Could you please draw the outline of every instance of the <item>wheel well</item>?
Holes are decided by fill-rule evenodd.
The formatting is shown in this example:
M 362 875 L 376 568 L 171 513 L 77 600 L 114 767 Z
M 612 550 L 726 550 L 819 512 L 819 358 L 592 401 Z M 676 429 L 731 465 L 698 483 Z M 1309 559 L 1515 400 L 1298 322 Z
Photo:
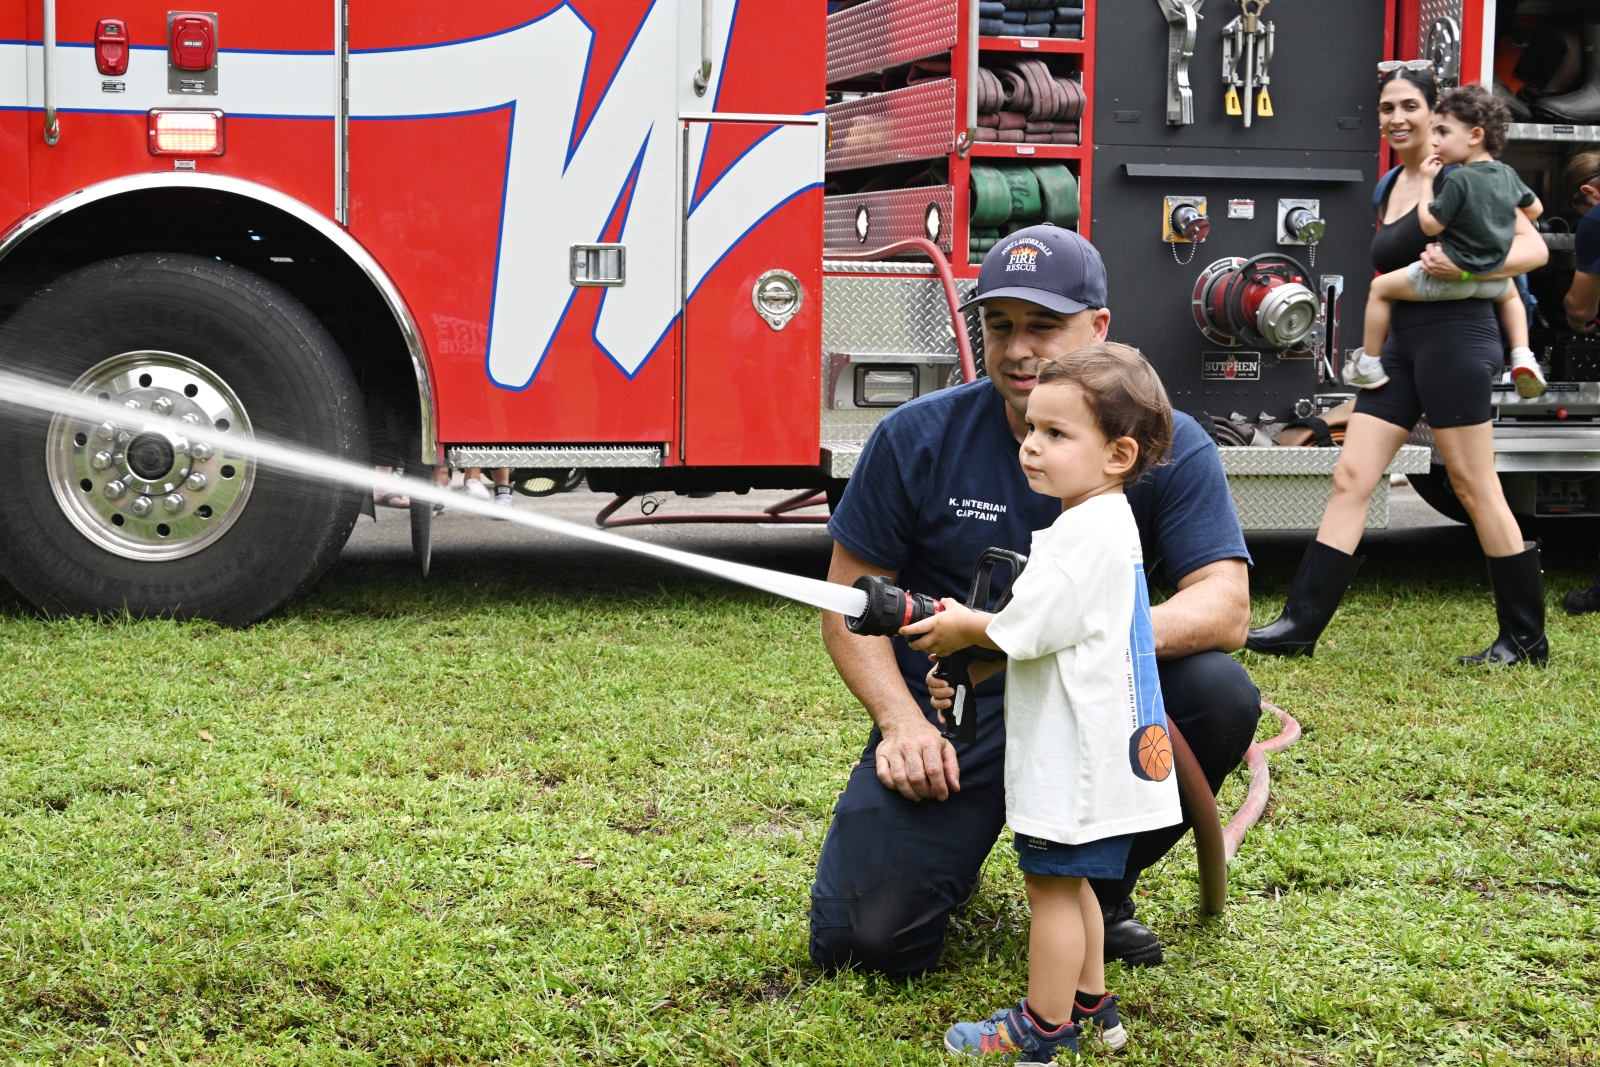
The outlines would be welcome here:
M 402 329 L 374 282 L 333 240 L 286 211 L 243 195 L 215 189 L 166 187 L 133 190 L 98 199 L 60 215 L 21 241 L 0 262 L 0 322 L 54 279 L 83 266 L 120 255 L 141 252 L 185 253 L 210 257 L 251 270 L 283 287 L 308 307 L 339 344 L 362 390 L 374 463 L 410 466 L 420 453 L 424 427 L 415 366 Z

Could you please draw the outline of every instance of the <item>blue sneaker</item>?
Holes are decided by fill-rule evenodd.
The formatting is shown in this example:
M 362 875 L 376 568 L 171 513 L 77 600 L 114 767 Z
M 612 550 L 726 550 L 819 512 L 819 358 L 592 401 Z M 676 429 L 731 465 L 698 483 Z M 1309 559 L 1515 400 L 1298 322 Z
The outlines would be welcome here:
M 951 1055 L 1008 1063 L 1034 1063 L 1073 1062 L 1077 1056 L 1079 1027 L 1070 1022 L 1053 1031 L 1043 1031 L 1028 1013 L 1025 1000 L 1015 1007 L 998 1011 L 985 1021 L 952 1025 L 945 1035 L 945 1047 Z M 1071 1055 L 1058 1062 L 1057 1054 L 1064 1051 Z
M 1117 1009 L 1119 998 L 1107 993 L 1093 1009 L 1084 1009 L 1074 1002 L 1072 1013 L 1072 1022 L 1080 1027 L 1090 1039 L 1097 1041 L 1110 1051 L 1118 1051 L 1126 1045 L 1128 1039 Z

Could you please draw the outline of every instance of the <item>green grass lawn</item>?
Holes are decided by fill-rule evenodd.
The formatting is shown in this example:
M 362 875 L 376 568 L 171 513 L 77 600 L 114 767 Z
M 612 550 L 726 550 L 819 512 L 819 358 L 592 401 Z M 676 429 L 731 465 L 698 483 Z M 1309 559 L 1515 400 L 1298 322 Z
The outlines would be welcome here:
M 0 1051 L 11 1062 L 770 1064 L 937 1064 L 943 1027 L 1015 1001 L 1024 989 L 1027 909 L 1009 848 L 998 848 L 937 973 L 911 983 L 819 974 L 806 957 L 808 886 L 833 801 L 866 735 L 864 714 L 829 668 L 812 611 L 693 577 L 615 566 L 443 569 L 425 585 L 400 566 L 344 565 L 282 616 L 244 632 L 169 622 L 43 622 L 16 608 L 0 615 Z M 1112 974 L 1133 1039 L 1123 1064 L 1600 1064 L 1600 779 L 1596 698 L 1600 619 L 1553 616 L 1549 669 L 1488 672 L 1454 667 L 1451 655 L 1485 646 L 1492 634 L 1483 568 L 1456 538 L 1450 551 L 1419 551 L 1370 563 L 1314 661 L 1244 660 L 1266 695 L 1300 717 L 1305 739 L 1273 760 L 1273 804 L 1232 867 L 1229 910 L 1217 921 L 1199 917 L 1193 855 L 1186 843 L 1146 879 L 1138 907 L 1169 947 L 1165 967 Z M 1277 613 L 1299 546 L 1267 553 L 1256 573 L 1258 621 Z M 1242 775 L 1224 790 L 1225 812 L 1244 797 Z M 1552 598 L 1582 575 L 1552 574 Z

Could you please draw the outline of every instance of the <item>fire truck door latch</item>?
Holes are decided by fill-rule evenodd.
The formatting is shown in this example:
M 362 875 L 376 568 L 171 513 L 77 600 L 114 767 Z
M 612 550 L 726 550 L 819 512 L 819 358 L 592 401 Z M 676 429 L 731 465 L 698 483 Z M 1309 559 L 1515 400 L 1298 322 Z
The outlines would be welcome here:
M 217 91 L 218 46 L 217 17 L 215 13 L 188 12 L 168 12 L 169 51 L 168 56 L 168 93 L 176 95 L 215 95 Z
M 570 283 L 577 287 L 616 287 L 626 285 L 626 250 L 623 244 L 607 243 L 572 245 L 570 251 Z
M 766 272 L 757 279 L 752 292 L 752 300 L 756 311 L 773 330 L 780 332 L 799 311 L 803 301 L 803 290 L 796 276 L 786 270 L 774 269 Z
M 98 72 L 103 75 L 116 76 L 126 74 L 128 63 L 127 27 L 124 20 L 111 18 L 98 20 L 95 30 L 95 53 Z

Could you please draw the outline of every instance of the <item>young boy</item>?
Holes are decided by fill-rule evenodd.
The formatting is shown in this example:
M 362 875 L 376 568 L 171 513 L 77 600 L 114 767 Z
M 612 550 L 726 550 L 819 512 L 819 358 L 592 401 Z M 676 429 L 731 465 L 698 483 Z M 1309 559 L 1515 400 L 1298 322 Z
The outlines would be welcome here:
M 1043 365 L 1029 399 L 1021 462 L 1033 491 L 1062 500 L 1062 515 L 1049 528 L 1034 533 L 1028 566 L 1012 585 L 1012 598 L 998 614 L 973 611 L 948 598 L 941 613 L 901 630 L 915 648 L 943 657 L 975 643 L 1007 653 L 1005 799 L 1032 911 L 1027 998 L 981 1022 L 955 1024 L 945 1034 L 946 1049 L 959 1056 L 997 1056 L 1028 1063 L 1051 1062 L 1060 1051 L 1076 1052 L 1081 1026 L 1092 1026 L 1105 1045 L 1118 1049 L 1127 1039 L 1104 979 L 1102 913 L 1087 878 L 1121 878 L 1134 834 L 1179 823 L 1181 815 L 1157 671 L 1139 533 L 1122 488 L 1162 459 L 1172 440 L 1171 410 L 1160 379 L 1138 351 L 1119 344 L 1099 344 Z M 946 708 L 952 691 L 929 675 L 935 707 Z
M 1436 200 L 1418 202 L 1418 220 L 1425 235 L 1440 236 L 1444 251 L 1463 272 L 1461 279 L 1440 279 L 1426 273 L 1420 261 L 1373 280 L 1365 316 L 1364 345 L 1344 367 L 1346 385 L 1376 390 L 1389 382 L 1378 355 L 1389 331 L 1393 300 L 1446 301 L 1478 298 L 1495 300 L 1504 335 L 1511 346 L 1511 374 L 1519 395 L 1528 398 L 1541 396 L 1546 385 L 1529 345 L 1526 310 L 1511 280 L 1477 280 L 1476 275 L 1494 272 L 1504 265 L 1515 231 L 1515 212 L 1520 208 L 1532 220 L 1542 214 L 1542 204 L 1511 168 L 1496 159 L 1504 146 L 1509 115 L 1506 107 L 1479 84 L 1452 89 L 1438 102 L 1433 130 L 1434 153 L 1420 165 L 1423 176 L 1432 181 L 1446 165 L 1461 164 L 1447 176 Z

